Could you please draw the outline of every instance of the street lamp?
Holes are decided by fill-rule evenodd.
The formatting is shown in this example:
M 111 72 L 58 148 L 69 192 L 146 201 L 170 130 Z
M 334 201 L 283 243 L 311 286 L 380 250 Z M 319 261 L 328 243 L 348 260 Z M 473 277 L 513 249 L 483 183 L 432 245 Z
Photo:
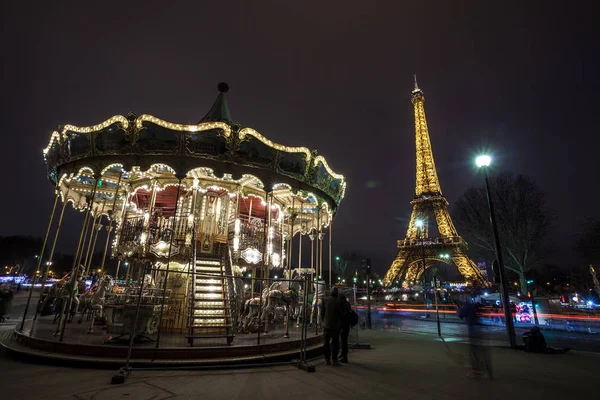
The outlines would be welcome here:
M 506 277 L 498 231 L 491 191 L 487 171 L 487 169 L 491 163 L 491 157 L 488 155 L 481 155 L 476 158 L 476 165 L 483 170 L 491 222 L 493 230 L 497 258 L 499 267 L 498 271 L 501 283 L 501 288 L 504 312 L 505 316 L 507 333 L 511 347 L 514 348 L 516 347 L 515 333 L 510 304 L 508 289 L 508 282 Z

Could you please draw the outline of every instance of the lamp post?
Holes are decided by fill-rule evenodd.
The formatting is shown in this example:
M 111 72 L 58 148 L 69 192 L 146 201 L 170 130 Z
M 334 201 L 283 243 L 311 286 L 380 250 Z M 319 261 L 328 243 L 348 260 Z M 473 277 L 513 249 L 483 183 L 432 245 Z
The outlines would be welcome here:
M 491 222 L 493 230 L 496 252 L 499 268 L 498 267 L 501 284 L 501 290 L 506 324 L 506 328 L 509 341 L 511 347 L 516 349 L 515 333 L 510 304 L 508 289 L 508 284 L 503 263 L 502 254 L 494 208 L 490 187 L 487 171 L 487 169 L 491 163 L 491 157 L 488 155 L 482 155 L 476 158 L 476 165 L 483 170 Z
M 424 222 L 422 219 L 418 219 L 415 221 L 415 225 L 419 230 L 419 234 L 421 241 L 422 262 L 423 270 L 423 277 L 422 281 L 423 291 L 423 298 L 425 309 L 425 316 L 429 318 L 429 314 L 427 311 L 427 302 L 426 279 L 426 274 L 425 276 L 426 268 L 426 262 L 424 242 L 424 235 L 425 237 L 424 228 Z
M 534 290 L 533 286 L 534 280 L 530 279 L 532 280 L 527 280 L 527 285 L 529 294 L 531 299 L 533 316 L 534 316 L 534 324 L 539 326 L 539 322 L 536 309 L 536 304 L 535 302 L 533 290 Z

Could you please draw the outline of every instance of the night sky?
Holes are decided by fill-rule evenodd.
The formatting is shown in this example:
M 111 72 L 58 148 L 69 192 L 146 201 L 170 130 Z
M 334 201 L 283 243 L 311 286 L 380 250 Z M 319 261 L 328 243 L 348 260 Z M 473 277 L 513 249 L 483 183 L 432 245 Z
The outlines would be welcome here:
M 2 176 L 0 235 L 25 234 L 44 236 L 53 197 L 41 152 L 58 124 L 94 125 L 115 114 L 148 113 L 172 122 L 195 123 L 207 112 L 217 95 L 217 83 L 224 80 L 230 84 L 228 99 L 233 119 L 278 143 L 316 148 L 327 159 L 334 170 L 347 176 L 349 187 L 334 224 L 334 251 L 351 250 L 371 256 L 375 270 L 385 271 L 395 255 L 396 240 L 404 237 L 414 195 L 415 153 L 412 107 L 409 97 L 415 72 L 427 99 L 425 104 L 436 164 L 443 192 L 451 203 L 469 187 L 483 183 L 472 166 L 473 156 L 483 148 L 495 154 L 496 170 L 530 174 L 547 194 L 556 219 L 553 237 L 559 250 L 554 257 L 565 265 L 571 262 L 572 239 L 588 216 L 599 216 L 597 174 L 600 49 L 598 28 L 593 28 L 594 1 L 386 1 L 249 1 L 161 2 L 6 1 L 2 1 L 2 141 L 0 161 Z M 65 220 L 59 250 L 73 253 L 81 224 L 81 214 L 71 210 Z

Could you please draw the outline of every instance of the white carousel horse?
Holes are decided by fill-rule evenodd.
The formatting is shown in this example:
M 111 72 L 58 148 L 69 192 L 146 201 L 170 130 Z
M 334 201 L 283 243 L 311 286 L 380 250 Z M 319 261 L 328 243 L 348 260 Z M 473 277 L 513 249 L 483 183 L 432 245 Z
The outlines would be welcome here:
M 312 326 L 314 316 L 316 311 L 317 317 L 316 323 L 317 327 L 321 326 L 323 311 L 323 307 L 325 296 L 326 282 L 322 279 L 317 280 L 319 281 L 315 281 L 313 285 L 314 289 L 314 294 L 312 303 L 312 307 L 310 316 L 309 327 Z
M 240 317 L 240 329 L 247 332 L 247 328 L 254 319 L 259 316 L 259 311 L 261 304 L 266 304 L 268 297 L 271 292 L 280 288 L 280 282 L 273 282 L 269 288 L 265 288 L 260 296 L 256 296 L 245 301 Z
M 143 288 L 146 289 L 151 289 L 155 288 L 156 285 L 154 279 L 153 279 L 151 274 L 147 274 L 144 276 L 143 283 Z
M 289 288 L 284 290 L 277 289 L 270 291 L 267 297 L 267 302 L 265 307 L 263 308 L 260 319 L 265 321 L 265 333 L 268 333 L 268 326 L 267 322 L 271 312 L 275 313 L 278 308 L 282 309 L 284 318 L 289 312 L 297 307 L 299 303 L 299 289 L 300 285 L 299 282 L 292 282 Z
M 60 300 L 60 311 L 58 317 L 58 324 L 57 329 L 54 333 L 55 336 L 59 334 L 64 324 L 75 314 L 71 312 L 74 304 L 74 309 L 77 310 L 79 306 L 79 298 L 78 296 L 81 284 L 85 285 L 82 281 L 84 270 L 83 266 L 80 266 L 75 272 L 75 276 L 70 276 L 68 281 L 58 290 L 58 297 Z M 66 312 L 69 312 L 70 317 L 66 318 L 65 317 Z M 70 308 L 67 310 L 66 310 L 68 306 Z M 72 304 L 69 304 L 71 300 Z
M 97 290 L 91 297 L 90 301 L 91 317 L 90 327 L 89 328 L 88 333 L 93 333 L 94 322 L 96 317 L 102 318 L 107 293 L 111 293 L 114 286 L 114 280 L 110 275 L 106 275 L 99 281 Z

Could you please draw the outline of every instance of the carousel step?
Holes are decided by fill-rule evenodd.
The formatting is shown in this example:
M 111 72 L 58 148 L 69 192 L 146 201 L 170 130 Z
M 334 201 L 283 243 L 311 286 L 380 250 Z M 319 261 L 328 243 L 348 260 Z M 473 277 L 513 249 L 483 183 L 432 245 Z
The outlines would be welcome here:
M 221 258 L 219 257 L 198 257 L 197 255 L 196 259 L 196 263 L 218 264 L 222 263 L 221 262 Z
M 216 279 L 211 277 L 211 278 L 196 277 L 196 284 L 206 284 L 217 285 L 221 285 L 223 284 L 222 279 Z
M 228 316 L 225 311 L 226 310 L 220 309 L 222 310 L 210 310 L 202 309 L 200 310 L 194 310 L 193 317 L 194 318 L 203 318 L 218 317 L 222 318 Z
M 221 293 L 209 292 L 204 292 L 196 291 L 195 296 L 193 296 L 197 299 L 204 300 L 210 300 L 215 301 L 220 300 L 224 300 L 223 295 L 225 294 Z
M 225 330 L 227 329 L 231 329 L 231 325 L 200 325 L 202 326 L 196 325 L 191 326 L 195 329 L 221 329 Z
M 197 277 L 198 278 L 207 277 L 205 278 L 210 279 L 212 278 L 217 277 L 221 278 L 223 274 L 222 273 L 221 271 L 205 271 L 197 269 L 196 271 Z
M 221 282 L 216 283 L 209 281 L 196 279 L 195 284 L 197 286 L 201 285 L 208 286 L 217 286 L 221 287 L 226 286 Z
M 192 308 L 195 310 L 224 310 L 225 308 L 226 307 L 222 304 L 218 305 L 212 306 L 193 306 Z
M 221 323 L 218 322 L 214 323 L 208 323 L 204 324 L 194 321 L 193 328 L 199 328 L 203 329 L 207 328 L 214 329 L 220 328 L 219 329 L 231 328 L 232 326 L 231 324 Z
M 206 315 L 198 315 L 194 313 L 193 318 L 194 320 L 203 319 L 217 319 L 221 320 L 226 319 L 229 317 L 223 313 L 224 314 Z
M 196 287 L 194 291 L 197 293 L 201 292 L 206 293 L 222 293 L 226 290 L 221 286 L 211 285 L 196 285 Z
M 198 294 L 217 294 L 222 295 L 224 294 L 224 290 L 223 289 L 219 289 L 201 288 L 196 288 L 195 293 Z
M 201 300 L 198 300 L 194 301 L 194 307 L 203 308 L 223 308 L 224 304 L 223 300 L 207 300 L 203 301 Z

